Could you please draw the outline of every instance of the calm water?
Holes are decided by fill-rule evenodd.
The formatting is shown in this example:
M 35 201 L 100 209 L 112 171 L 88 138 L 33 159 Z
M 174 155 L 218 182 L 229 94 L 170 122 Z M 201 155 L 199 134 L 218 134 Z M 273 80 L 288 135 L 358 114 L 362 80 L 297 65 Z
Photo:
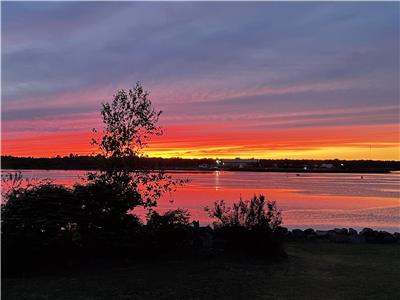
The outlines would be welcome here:
M 214 201 L 223 199 L 230 203 L 237 200 L 242 196 L 245 200 L 253 195 L 263 193 L 269 200 L 275 200 L 283 212 L 284 226 L 291 228 L 306 228 L 331 229 L 337 227 L 352 227 L 358 229 L 366 227 L 391 231 L 400 231 L 400 173 L 384 174 L 311 174 L 277 173 L 241 172 L 228 172 L 216 171 L 214 172 L 179 173 L 172 173 L 175 178 L 188 178 L 190 182 L 173 193 L 164 196 L 159 202 L 159 210 L 162 211 L 178 207 L 188 209 L 191 213 L 193 219 L 198 219 L 203 224 L 208 224 L 212 222 L 204 211 L 204 206 L 211 206 Z M 79 178 L 85 175 L 86 171 L 62 171 L 27 170 L 22 171 L 23 177 L 41 179 L 46 178 L 53 179 L 55 183 L 70 185 L 82 180 Z M 143 210 L 137 210 L 138 214 L 143 215 Z

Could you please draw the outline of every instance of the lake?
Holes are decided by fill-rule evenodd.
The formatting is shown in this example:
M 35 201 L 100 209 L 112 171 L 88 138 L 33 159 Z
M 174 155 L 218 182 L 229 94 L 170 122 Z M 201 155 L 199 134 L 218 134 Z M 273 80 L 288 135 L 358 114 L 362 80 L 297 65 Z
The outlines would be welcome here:
M 359 230 L 365 227 L 393 232 L 400 231 L 400 173 L 382 174 L 306 173 L 276 173 L 216 171 L 212 172 L 172 172 L 173 177 L 190 179 L 188 183 L 173 193 L 164 195 L 158 206 L 158 211 L 164 211 L 178 207 L 188 209 L 194 219 L 199 220 L 202 225 L 210 224 L 212 221 L 204 210 L 204 206 L 211 206 L 214 201 L 224 199 L 228 204 L 243 198 L 247 199 L 255 194 L 264 194 L 268 200 L 274 200 L 282 210 L 283 220 L 283 225 L 289 228 L 301 228 L 332 229 L 336 227 L 352 227 Z M 77 182 L 82 182 L 81 177 L 85 176 L 86 171 L 41 170 L 22 170 L 22 174 L 25 178 L 52 179 L 56 183 L 71 186 Z M 144 211 L 140 209 L 135 209 L 139 215 L 144 216 Z M 4 170 L 1 172 L 14 172 L 11 170 Z

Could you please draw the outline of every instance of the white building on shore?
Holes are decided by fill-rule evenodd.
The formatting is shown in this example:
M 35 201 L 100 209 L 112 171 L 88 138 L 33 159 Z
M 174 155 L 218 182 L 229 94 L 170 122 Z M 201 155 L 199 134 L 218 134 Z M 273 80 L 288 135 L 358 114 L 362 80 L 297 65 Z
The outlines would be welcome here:
M 217 165 L 217 166 L 221 167 L 232 168 L 237 168 L 241 169 L 244 168 L 255 167 L 259 166 L 259 160 L 257 159 L 244 159 L 236 158 L 234 159 L 221 159 L 216 161 Z

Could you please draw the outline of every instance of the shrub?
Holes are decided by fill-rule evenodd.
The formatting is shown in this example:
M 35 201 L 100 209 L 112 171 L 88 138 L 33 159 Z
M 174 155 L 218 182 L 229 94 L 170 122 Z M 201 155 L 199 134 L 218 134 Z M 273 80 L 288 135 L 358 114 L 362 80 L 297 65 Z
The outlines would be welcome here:
M 159 228 L 175 228 L 184 227 L 189 225 L 190 215 L 187 210 L 179 209 L 174 210 L 170 210 L 166 212 L 162 215 L 155 211 L 151 211 L 148 215 L 148 219 L 147 226 L 148 226 L 154 229 Z
M 275 201 L 265 201 L 265 197 L 262 195 L 258 196 L 254 195 L 253 198 L 247 201 L 240 199 L 238 203 L 234 203 L 232 207 L 227 206 L 224 199 L 214 203 L 214 207 L 211 209 L 207 207 L 205 209 L 209 214 L 210 217 L 217 219 L 217 222 L 213 222 L 215 227 L 243 227 L 247 229 L 253 229 L 258 227 L 263 228 L 267 228 L 273 230 L 277 228 L 282 222 L 281 213 L 277 206 Z
M 226 245 L 225 250 L 236 252 L 244 252 L 249 254 L 266 255 L 284 255 L 283 246 L 284 237 L 280 225 L 282 222 L 281 213 L 274 201 L 266 201 L 263 195 L 255 196 L 251 200 L 245 201 L 241 199 L 238 203 L 234 203 L 232 207 L 226 205 L 225 201 L 215 202 L 212 209 L 206 208 L 210 216 L 218 220 L 214 224 L 214 233 L 217 238 L 226 241 Z
M 94 228 L 109 230 L 114 230 L 118 228 L 129 218 L 132 218 L 127 213 L 130 207 L 129 201 L 126 194 L 122 195 L 118 193 L 118 189 L 114 187 L 114 185 L 101 182 L 95 182 L 93 183 L 89 183 L 85 185 L 75 185 L 73 192 L 74 196 L 81 205 L 84 219 L 80 220 L 81 226 L 83 230 Z M 132 197 L 140 197 L 140 195 L 136 195 L 133 191 L 130 195 Z
M 82 242 L 85 246 L 85 250 L 92 255 L 103 254 L 112 254 L 109 252 L 132 252 L 137 245 L 134 237 L 137 232 L 139 227 L 142 225 L 140 220 L 137 216 L 127 213 L 130 206 L 130 201 L 126 198 L 128 193 L 120 194 L 118 188 L 111 184 L 98 181 L 88 183 L 85 185 L 75 185 L 73 192 L 74 197 L 81 205 L 82 216 L 78 221 L 79 232 L 82 236 Z M 136 197 L 135 193 L 133 190 L 129 195 Z
M 42 258 L 47 260 L 56 259 L 62 260 L 67 256 L 73 254 L 74 250 L 80 247 L 80 237 L 77 226 L 78 222 L 82 217 L 82 213 L 80 203 L 74 198 L 71 190 L 59 185 L 55 185 L 50 183 L 45 183 L 35 186 L 31 186 L 24 188 L 13 189 L 8 195 L 1 209 L 2 213 L 1 227 L 2 233 L 2 253 L 7 262 L 14 261 L 26 262 L 32 259 Z
M 136 216 L 126 213 L 127 205 L 122 197 L 114 192 L 113 187 L 100 183 L 90 183 L 86 185 L 77 185 L 72 189 L 48 183 L 10 189 L 5 198 L 6 202 L 2 206 L 2 218 L 1 222 L 2 238 L 2 258 L 12 269 L 17 265 L 45 265 L 57 261 L 57 263 L 76 257 L 94 256 L 107 253 L 124 251 L 128 253 L 138 247 L 135 238 L 141 223 Z
M 193 229 L 189 224 L 190 215 L 187 210 L 179 209 L 167 211 L 162 215 L 155 211 L 151 211 L 148 215 L 148 221 L 146 226 L 148 238 L 150 236 L 150 245 L 151 251 L 155 254 L 161 254 L 165 253 L 180 254 L 189 250 L 193 236 Z

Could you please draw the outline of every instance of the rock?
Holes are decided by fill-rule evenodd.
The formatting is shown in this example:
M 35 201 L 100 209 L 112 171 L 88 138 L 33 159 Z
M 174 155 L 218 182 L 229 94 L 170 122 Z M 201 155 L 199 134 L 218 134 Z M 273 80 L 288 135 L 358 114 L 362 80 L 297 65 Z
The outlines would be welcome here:
M 336 239 L 336 235 L 337 235 L 335 231 L 333 230 L 329 230 L 327 233 L 327 238 L 331 241 L 335 241 Z
M 316 231 L 315 233 L 317 238 L 326 238 L 328 235 L 328 231 L 316 230 Z
M 355 229 L 351 228 L 350 227 L 348 231 L 349 235 L 358 235 L 358 233 Z
M 294 239 L 293 235 L 291 231 L 288 231 L 286 234 L 286 240 L 291 241 L 295 240 Z
M 285 235 L 288 233 L 288 228 L 279 226 L 279 228 L 278 226 L 275 230 L 275 233 Z
M 304 231 L 300 229 L 294 229 L 291 231 L 285 231 L 288 229 L 284 228 L 282 231 L 282 236 L 286 236 L 286 239 L 295 241 L 296 240 L 302 240 L 313 241 L 318 239 L 320 242 L 351 243 L 355 244 L 370 243 L 383 244 L 400 243 L 400 233 L 398 232 L 393 233 L 393 234 L 386 231 L 377 231 L 370 228 L 366 228 L 362 229 L 359 233 L 355 229 L 351 228 L 336 228 L 332 230 L 324 231 L 326 230 L 315 230 L 312 228 L 305 229 Z
M 310 228 L 309 228 L 305 230 L 304 231 L 305 236 L 306 235 L 315 234 L 315 233 L 314 229 Z
M 298 229 L 293 229 L 292 232 L 293 237 L 296 239 L 303 239 L 305 236 L 304 232 L 302 230 Z
M 287 236 L 288 230 L 286 227 L 278 227 L 273 231 L 272 235 L 273 239 L 277 241 L 282 242 L 285 240 L 288 240 Z
M 367 243 L 378 243 L 379 241 L 376 236 L 372 235 L 366 235 L 368 236 L 364 236 Z
M 348 233 L 348 232 L 347 228 L 343 228 L 339 229 L 340 228 L 335 228 L 334 230 L 336 234 L 341 235 L 347 235 Z
M 350 243 L 357 244 L 361 244 L 366 242 L 366 240 L 364 236 L 360 235 L 356 235 L 352 234 L 354 235 L 349 235 L 349 237 Z
M 393 237 L 395 236 L 389 235 L 391 236 L 386 236 L 382 239 L 382 243 L 387 244 L 395 243 L 398 241 Z
M 368 236 L 373 235 L 374 230 L 373 230 L 370 228 L 364 228 L 364 230 L 363 228 L 359 234 L 363 236 Z
M 366 239 L 366 242 L 371 243 L 380 243 L 384 237 L 385 235 L 381 233 L 380 235 L 379 232 L 371 229 L 372 230 L 366 230 L 363 235 Z
M 304 230 L 304 235 L 305 233 L 306 240 L 311 241 L 317 240 L 316 239 L 316 237 L 315 230 L 311 228 L 307 228 L 309 229 Z
M 339 243 L 350 243 L 350 239 L 348 235 L 342 234 L 337 234 L 334 238 L 334 242 Z
M 387 236 L 392 236 L 392 234 L 386 231 L 379 231 L 377 234 L 378 237 L 383 238 Z
M 378 243 L 392 243 L 396 242 L 396 240 L 391 233 L 384 231 L 380 231 L 375 234 L 377 244 Z
M 309 241 L 315 241 L 316 239 L 316 234 L 312 233 L 313 234 L 307 234 L 306 236 L 306 240 Z

